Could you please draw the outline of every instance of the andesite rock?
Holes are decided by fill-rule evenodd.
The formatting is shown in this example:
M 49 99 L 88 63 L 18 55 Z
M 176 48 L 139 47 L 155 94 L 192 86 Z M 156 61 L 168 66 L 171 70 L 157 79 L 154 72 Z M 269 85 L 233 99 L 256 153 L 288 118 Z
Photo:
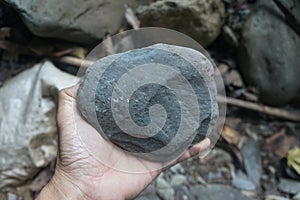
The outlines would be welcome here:
M 77 97 L 79 110 L 85 119 L 105 138 L 109 140 L 124 150 L 150 160 L 164 162 L 169 161 L 180 155 L 189 145 L 199 142 L 210 132 L 218 117 L 218 107 L 216 99 L 217 92 L 213 74 L 213 66 L 210 60 L 198 51 L 188 48 L 163 44 L 158 44 L 152 46 L 106 57 L 97 61 L 94 65 L 89 68 L 81 81 Z
M 121 26 L 125 24 L 125 4 L 134 9 L 140 5 L 144 5 L 151 0 L 84 0 L 86 1 L 78 0 L 60 0 L 42 1 L 34 0 L 36 1 L 20 0 L 4 0 L 9 4 L 16 8 L 25 23 L 32 33 L 38 36 L 64 39 L 73 42 L 86 44 L 98 41 L 108 33 L 113 34 L 117 33 Z
M 248 85 L 256 86 L 259 90 L 262 103 L 279 106 L 295 101 L 299 106 L 300 92 L 300 81 L 299 77 L 300 71 L 300 36 L 288 25 L 284 16 L 277 7 L 273 1 L 265 0 L 260 3 L 257 9 L 246 22 L 242 32 L 242 36 L 241 45 L 239 51 L 239 59 L 240 67 L 243 77 Z M 294 1 L 294 9 L 300 13 L 300 1 Z
M 169 28 L 184 33 L 188 35 L 200 43 L 201 45 L 206 46 L 210 44 L 219 36 L 225 17 L 225 7 L 222 0 L 164 0 L 160 1 L 157 1 L 150 5 L 146 11 L 142 14 L 141 21 L 141 27 L 158 27 Z

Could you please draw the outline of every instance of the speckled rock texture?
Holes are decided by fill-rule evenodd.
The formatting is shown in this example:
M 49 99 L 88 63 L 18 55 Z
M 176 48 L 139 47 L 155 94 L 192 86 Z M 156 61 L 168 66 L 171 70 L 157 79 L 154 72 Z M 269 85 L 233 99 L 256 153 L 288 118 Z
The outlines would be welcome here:
M 64 39 L 70 41 L 78 43 L 90 43 L 98 41 L 107 33 L 114 34 L 126 23 L 125 16 L 125 4 L 134 9 L 138 6 L 148 2 L 150 0 L 84 0 L 86 1 L 78 0 L 51 0 L 47 1 L 33 0 L 4 0 L 16 9 L 31 32 L 38 36 Z
M 173 29 L 186 34 L 198 41 L 201 45 L 206 46 L 212 43 L 218 36 L 220 34 L 224 19 L 225 19 L 225 7 L 222 0 L 161 0 L 163 1 L 158 1 L 150 5 L 148 9 L 144 13 L 141 18 L 141 27 L 161 27 Z
M 216 87 L 213 75 L 213 64 L 201 53 L 189 48 L 160 44 L 106 57 L 98 61 L 90 67 L 81 81 L 78 93 L 78 107 L 85 119 L 105 137 L 122 149 L 148 159 L 156 161 L 162 161 L 183 150 L 193 143 L 199 142 L 210 132 L 218 117 L 218 106 L 216 100 Z
M 300 81 L 299 77 L 300 71 L 300 37 L 287 23 L 284 15 L 272 1 L 264 0 L 266 1 L 261 1 L 256 10 L 247 21 L 243 29 L 241 45 L 239 51 L 239 61 L 242 74 L 247 84 L 257 87 L 260 91 L 260 98 L 264 103 L 272 105 L 281 106 L 288 103 L 295 102 L 300 106 Z M 300 2 L 295 0 L 289 0 L 290 5 L 295 5 L 293 9 L 300 13 Z

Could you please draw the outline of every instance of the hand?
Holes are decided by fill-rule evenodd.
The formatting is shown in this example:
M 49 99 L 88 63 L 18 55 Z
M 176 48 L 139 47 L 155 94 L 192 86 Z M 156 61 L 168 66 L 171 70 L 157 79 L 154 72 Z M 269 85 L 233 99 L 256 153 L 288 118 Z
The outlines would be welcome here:
M 85 199 L 90 200 L 127 199 L 131 199 L 135 197 L 141 192 L 158 176 L 162 169 L 151 171 L 147 170 L 147 165 L 153 165 L 152 162 L 141 159 L 120 151 L 117 155 L 112 155 L 109 159 L 122 158 L 122 162 L 116 160 L 113 167 L 108 166 L 99 161 L 95 156 L 106 154 L 105 149 L 111 148 L 110 143 L 100 137 L 94 138 L 93 144 L 96 141 L 99 148 L 94 148 L 95 153 L 92 153 L 85 148 L 93 141 L 89 137 L 95 133 L 98 135 L 97 131 L 84 120 L 77 109 L 76 102 L 76 98 L 77 86 L 75 86 L 61 91 L 59 95 L 59 105 L 57 117 L 57 122 L 59 134 L 59 152 L 54 176 L 41 192 L 38 199 Z M 200 152 L 206 150 L 210 145 L 210 140 L 206 139 L 201 142 L 188 149 L 184 153 L 176 162 L 172 163 L 169 167 L 190 157 L 196 155 Z M 130 163 L 131 166 L 137 166 L 142 169 L 145 173 L 128 173 L 115 170 L 124 162 Z M 78 131 L 85 131 L 86 134 L 79 136 Z

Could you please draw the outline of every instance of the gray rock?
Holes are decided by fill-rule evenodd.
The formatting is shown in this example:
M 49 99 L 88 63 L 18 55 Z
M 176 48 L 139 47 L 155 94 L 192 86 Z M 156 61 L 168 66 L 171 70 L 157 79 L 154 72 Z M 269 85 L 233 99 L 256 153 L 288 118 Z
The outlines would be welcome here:
M 180 163 L 179 163 L 175 165 L 168 170 L 176 174 L 182 174 L 186 171 L 185 170 Z
M 252 139 L 248 139 L 244 144 L 241 150 L 241 153 L 243 157 L 243 160 L 246 172 L 248 176 L 248 179 L 252 181 L 256 187 L 256 188 L 260 188 L 260 182 L 262 171 L 262 166 L 261 162 L 260 151 L 258 143 L 254 140 Z
M 184 184 L 188 183 L 187 182 L 187 180 L 186 176 L 180 174 L 176 174 L 172 176 L 171 179 L 171 186 L 178 186 Z
M 300 191 L 299 193 L 294 196 L 293 196 L 292 200 L 300 200 Z
M 47 166 L 50 161 L 54 160 L 57 154 L 56 127 L 56 104 L 55 99 L 57 99 L 58 90 L 75 84 L 76 78 L 57 69 L 49 62 L 38 64 L 32 68 L 27 70 L 10 80 L 6 82 L 0 90 L 0 120 L 0 191 L 5 191 L 4 189 L 8 187 L 13 187 L 13 189 L 32 178 L 41 168 Z
M 189 190 L 188 185 L 180 185 L 182 186 L 178 186 L 174 187 L 175 191 L 175 199 L 178 200 L 189 200 L 189 192 L 190 194 Z
M 190 190 L 190 200 L 222 200 L 226 199 L 231 200 L 251 200 L 246 196 L 244 195 L 239 191 L 231 187 L 226 185 L 213 184 L 205 186 L 203 185 L 192 186 Z
M 300 182 L 298 181 L 292 180 L 290 179 L 280 178 L 280 182 L 278 187 L 279 189 L 280 190 L 286 193 L 295 195 L 299 193 L 300 193 Z
M 4 0 L 8 3 L 16 8 L 25 23 L 30 30 L 32 32 L 36 35 L 44 37 L 59 38 L 78 43 L 91 43 L 100 40 L 106 33 L 115 34 L 125 22 L 125 4 L 126 4 L 134 9 L 138 6 L 150 0 L 119 0 L 115 1 L 107 0 L 88 0 L 84 1 L 78 0 L 69 0 L 67 1 L 63 0 L 40 1 L 18 0 Z
M 81 82 L 78 93 L 78 103 L 79 109 L 86 120 L 104 137 L 123 149 L 136 155 L 150 160 L 164 162 L 172 160 L 177 157 L 191 144 L 198 142 L 211 132 L 212 127 L 215 123 L 218 116 L 218 107 L 216 99 L 217 92 L 213 76 L 213 67 L 210 61 L 199 52 L 188 48 L 162 44 L 152 46 L 106 57 L 98 61 L 88 69 Z
M 209 45 L 217 38 L 221 31 L 222 26 L 225 16 L 225 10 L 223 2 L 220 0 L 162 0 L 154 3 L 149 6 L 142 16 L 141 21 L 141 27 L 151 27 L 149 26 L 169 28 L 186 34 L 190 36 L 196 40 L 201 44 L 205 46 Z
M 157 195 L 154 187 L 153 184 L 151 184 L 140 194 L 139 195 L 139 196 L 134 199 L 136 200 L 160 200 L 160 199 Z
M 174 200 L 175 196 L 175 192 L 173 188 L 171 186 L 166 180 L 164 180 L 162 175 L 161 175 L 156 179 L 155 184 L 156 182 L 156 190 L 158 194 L 162 199 L 163 200 Z
M 237 171 L 239 172 L 233 177 L 232 183 L 236 188 L 244 190 L 251 190 L 251 191 L 256 189 L 256 185 L 243 173 L 241 171 Z
M 274 105 L 282 105 L 290 102 L 296 99 L 298 94 L 298 98 L 299 100 L 300 88 L 300 78 L 299 80 L 300 69 L 299 65 L 300 61 L 300 38 L 286 22 L 284 16 L 272 1 L 263 1 L 262 5 L 260 5 L 257 11 L 253 13 L 251 17 L 247 21 L 243 29 L 241 45 L 239 52 L 239 60 L 242 74 L 246 82 L 250 85 L 258 87 L 261 93 L 260 98 L 264 103 Z M 296 6 L 295 9 L 300 9 L 300 5 L 299 1 L 294 1 Z

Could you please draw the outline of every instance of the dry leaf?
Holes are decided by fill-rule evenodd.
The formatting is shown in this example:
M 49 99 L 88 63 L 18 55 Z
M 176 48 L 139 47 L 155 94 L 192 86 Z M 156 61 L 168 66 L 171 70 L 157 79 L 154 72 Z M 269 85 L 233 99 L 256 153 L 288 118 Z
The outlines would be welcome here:
M 222 137 L 230 144 L 236 145 L 236 147 L 239 143 L 241 139 L 241 135 L 235 130 L 231 128 L 230 127 L 225 125 L 222 131 Z
M 287 135 L 286 132 L 287 129 L 285 127 L 281 129 L 279 129 L 281 130 L 277 133 L 269 137 L 266 141 L 265 149 L 270 152 L 274 152 L 276 156 L 282 157 L 286 156 L 286 154 L 295 142 L 295 137 L 293 136 Z
M 69 54 L 71 55 L 81 59 L 84 59 L 86 56 L 88 52 L 88 50 L 82 47 L 75 47 L 77 48 L 73 48 L 71 53 Z
M 294 169 L 298 174 L 299 176 L 300 174 L 300 149 L 299 147 L 295 147 L 295 148 L 289 151 L 288 152 L 287 154 L 288 166 Z
M 131 8 L 126 5 L 125 8 L 126 6 L 126 11 L 125 16 L 128 23 L 129 24 L 136 30 L 140 28 L 140 22 L 136 16 Z

